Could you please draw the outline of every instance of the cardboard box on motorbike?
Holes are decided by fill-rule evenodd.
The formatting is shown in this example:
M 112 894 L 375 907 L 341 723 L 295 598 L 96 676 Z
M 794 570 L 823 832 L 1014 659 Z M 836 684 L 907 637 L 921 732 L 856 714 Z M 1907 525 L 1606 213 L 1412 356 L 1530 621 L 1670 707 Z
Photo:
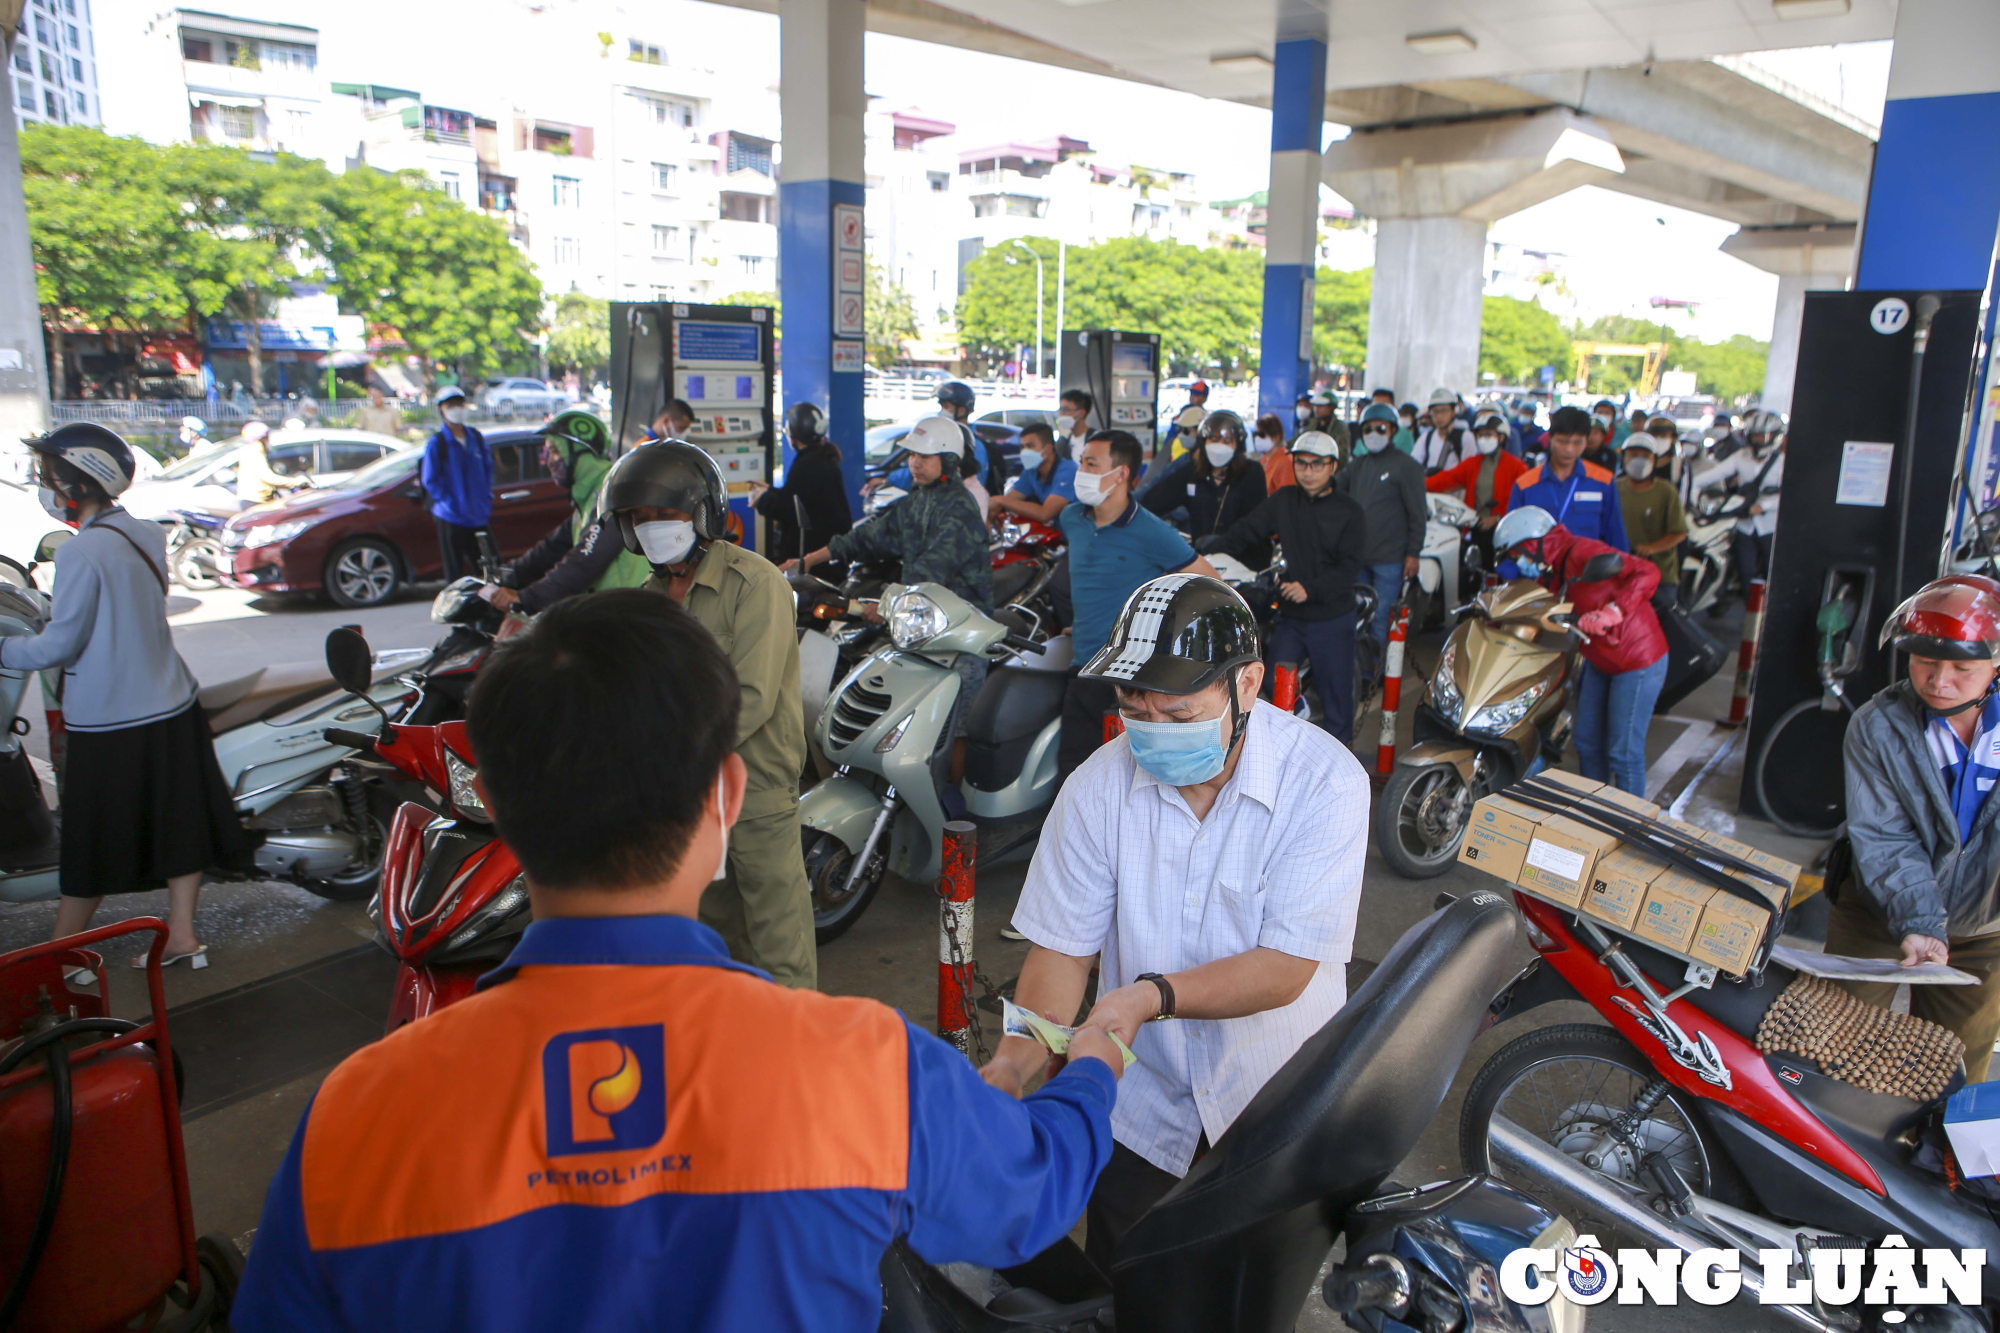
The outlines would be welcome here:
M 1538 826 L 1528 848 L 1517 884 L 1523 889 L 1556 904 L 1580 911 L 1597 861 L 1622 845 L 1616 836 L 1560 815 L 1546 817 Z
M 1582 904 L 1585 914 L 1623 931 L 1631 932 L 1643 908 L 1647 893 L 1654 881 L 1668 868 L 1665 862 L 1637 848 L 1621 844 L 1617 849 L 1599 858 L 1593 871 L 1591 887 Z
M 1470 814 L 1458 860 L 1511 883 L 1519 878 L 1530 843 L 1540 822 L 1547 817 L 1546 813 L 1494 794 L 1478 800 Z

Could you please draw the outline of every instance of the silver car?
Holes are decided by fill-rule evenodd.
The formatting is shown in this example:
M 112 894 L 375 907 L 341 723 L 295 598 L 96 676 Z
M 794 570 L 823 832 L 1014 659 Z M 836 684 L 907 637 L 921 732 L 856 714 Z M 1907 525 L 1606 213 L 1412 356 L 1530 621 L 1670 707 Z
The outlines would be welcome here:
M 571 401 L 568 394 L 537 379 L 521 377 L 508 377 L 487 382 L 480 404 L 493 416 L 501 420 L 525 417 L 539 420 L 569 407 Z

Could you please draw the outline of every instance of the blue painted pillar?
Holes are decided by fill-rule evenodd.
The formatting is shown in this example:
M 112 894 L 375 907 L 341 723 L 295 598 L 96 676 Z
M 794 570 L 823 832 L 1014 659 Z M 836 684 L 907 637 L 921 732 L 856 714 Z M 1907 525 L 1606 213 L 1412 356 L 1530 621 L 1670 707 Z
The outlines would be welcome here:
M 780 415 L 793 403 L 810 400 L 827 412 L 828 437 L 840 446 L 851 506 L 858 517 L 864 469 L 863 353 L 864 195 L 863 66 L 864 0 L 786 0 L 780 8 L 782 160 L 779 190 L 779 284 L 782 313 L 780 365 L 784 401 L 773 406 Z
M 1276 43 L 1273 76 L 1271 163 L 1267 205 L 1263 313 L 1260 353 L 1259 413 L 1275 413 L 1288 424 L 1296 397 L 1310 382 L 1313 279 L 1316 265 L 1321 138 L 1325 99 L 1326 43 L 1318 37 L 1300 37 Z
M 1982 289 L 1992 274 L 2000 215 L 2000 32 L 2000 5 L 1991 0 L 1903 0 L 1898 11 L 1886 102 L 1860 241 L 1855 289 Z

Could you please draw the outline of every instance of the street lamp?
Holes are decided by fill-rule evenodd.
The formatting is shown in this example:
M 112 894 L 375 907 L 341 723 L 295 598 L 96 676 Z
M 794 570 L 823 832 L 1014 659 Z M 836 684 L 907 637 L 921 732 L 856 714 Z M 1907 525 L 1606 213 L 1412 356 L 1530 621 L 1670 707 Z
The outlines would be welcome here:
M 1043 339 L 1043 313 L 1044 271 L 1042 258 L 1036 250 L 1019 237 L 1012 239 L 1011 244 L 1025 250 L 1035 261 L 1037 277 L 1036 304 L 1036 373 L 1039 385 L 1046 373 L 1045 346 Z

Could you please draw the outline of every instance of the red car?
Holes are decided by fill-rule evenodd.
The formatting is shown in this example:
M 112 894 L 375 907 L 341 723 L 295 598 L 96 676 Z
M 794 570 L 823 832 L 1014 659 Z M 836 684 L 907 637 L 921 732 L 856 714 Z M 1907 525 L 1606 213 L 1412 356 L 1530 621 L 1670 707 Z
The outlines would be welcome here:
M 421 448 L 386 456 L 337 484 L 245 512 L 229 520 L 222 535 L 230 566 L 221 573 L 224 583 L 244 590 L 274 593 L 324 593 L 342 607 L 372 606 L 389 600 L 404 584 L 442 578 L 442 563 L 433 520 L 418 476 Z M 496 468 L 490 529 L 504 559 L 517 558 L 571 512 L 571 497 L 549 475 L 541 459 L 542 437 L 527 430 L 506 430 L 485 434 Z

